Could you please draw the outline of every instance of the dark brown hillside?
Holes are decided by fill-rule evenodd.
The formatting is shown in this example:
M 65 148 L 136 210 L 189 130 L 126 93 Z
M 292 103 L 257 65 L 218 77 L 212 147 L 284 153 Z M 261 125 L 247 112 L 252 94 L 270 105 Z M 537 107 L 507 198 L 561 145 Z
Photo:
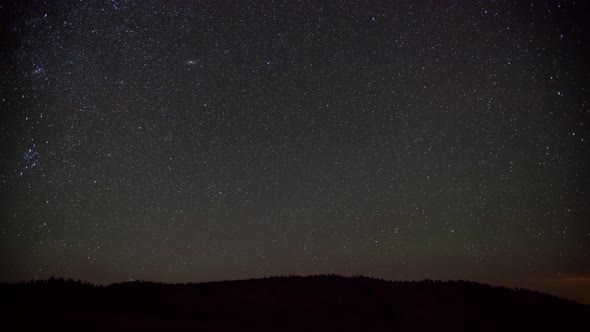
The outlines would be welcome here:
M 494 287 L 465 281 L 443 282 L 436 281 L 392 282 L 361 277 L 315 276 L 311 277 L 282 277 L 262 279 L 191 284 L 161 284 L 145 282 L 129 282 L 102 287 L 76 282 L 53 279 L 43 282 L 2 285 L 2 324 L 13 329 L 24 330 L 165 331 L 582 331 L 589 330 L 590 307 L 537 292 Z

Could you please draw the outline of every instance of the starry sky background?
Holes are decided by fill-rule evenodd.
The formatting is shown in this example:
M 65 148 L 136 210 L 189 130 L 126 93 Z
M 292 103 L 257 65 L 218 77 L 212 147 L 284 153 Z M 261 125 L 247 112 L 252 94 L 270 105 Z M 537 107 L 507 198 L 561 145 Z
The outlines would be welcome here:
M 271 275 L 330 273 L 370 275 L 387 279 L 464 279 L 547 290 L 590 303 L 590 93 L 590 32 L 586 16 L 590 8 L 586 1 L 152 1 L 1 1 L 0 209 L 0 280 L 13 281 L 62 276 L 102 283 L 133 279 L 176 282 L 247 278 Z

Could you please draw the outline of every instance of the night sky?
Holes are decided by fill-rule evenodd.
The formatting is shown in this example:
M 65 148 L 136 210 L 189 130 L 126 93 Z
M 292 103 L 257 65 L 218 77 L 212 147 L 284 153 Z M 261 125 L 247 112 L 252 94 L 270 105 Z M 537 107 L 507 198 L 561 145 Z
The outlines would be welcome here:
M 590 7 L 586 1 L 233 1 L 0 1 L 2 36 L 0 62 L 0 282 L 61 276 L 102 283 L 139 279 L 172 282 L 251 278 L 272 275 L 335 273 L 346 275 L 368 275 L 388 279 L 462 279 L 547 290 L 590 302 L 590 31 L 587 17 Z

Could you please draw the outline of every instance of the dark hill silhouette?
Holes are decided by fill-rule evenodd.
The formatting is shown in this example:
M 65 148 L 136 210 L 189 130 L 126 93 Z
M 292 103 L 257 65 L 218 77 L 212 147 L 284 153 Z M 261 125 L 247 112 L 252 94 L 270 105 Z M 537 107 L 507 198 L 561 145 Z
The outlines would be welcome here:
M 124 282 L 102 287 L 70 280 L 54 279 L 25 283 L 0 285 L 2 321 L 2 330 L 70 331 L 349 331 L 590 331 L 590 307 L 538 292 L 497 287 L 465 281 L 442 282 L 438 281 L 394 282 L 362 277 L 314 276 L 310 277 L 279 277 L 260 279 L 189 284 L 163 284 L 147 282 Z

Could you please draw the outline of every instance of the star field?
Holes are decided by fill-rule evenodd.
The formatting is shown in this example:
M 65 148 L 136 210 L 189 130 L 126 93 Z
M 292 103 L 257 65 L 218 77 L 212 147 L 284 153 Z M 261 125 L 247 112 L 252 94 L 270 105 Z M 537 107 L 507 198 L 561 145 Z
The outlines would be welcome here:
M 231 3 L 184 1 L 48 1 L 6 1 L 0 4 L 2 15 L 1 79 L 0 278 L 5 281 L 64 276 L 105 283 L 136 278 L 169 282 L 246 278 L 273 275 L 329 273 L 370 275 L 390 279 L 466 279 L 538 287 L 570 278 L 590 278 L 590 179 L 590 103 L 588 5 L 581 1 L 482 1 L 408 2 L 242 1 Z

